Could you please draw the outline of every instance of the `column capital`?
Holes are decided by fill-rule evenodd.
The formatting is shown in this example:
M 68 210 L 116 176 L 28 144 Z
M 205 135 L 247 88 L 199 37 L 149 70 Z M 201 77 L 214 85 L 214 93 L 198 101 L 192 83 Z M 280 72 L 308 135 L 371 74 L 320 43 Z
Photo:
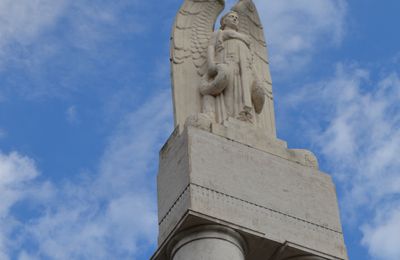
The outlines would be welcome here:
M 168 246 L 168 259 L 175 259 L 175 255 L 183 248 L 188 245 L 195 242 L 199 243 L 206 241 L 214 241 L 214 245 L 216 241 L 222 242 L 225 244 L 238 249 L 243 257 L 247 254 L 247 245 L 245 240 L 239 233 L 232 229 L 228 227 L 221 225 L 201 225 L 183 231 L 174 236 Z M 203 245 L 206 246 L 206 244 Z

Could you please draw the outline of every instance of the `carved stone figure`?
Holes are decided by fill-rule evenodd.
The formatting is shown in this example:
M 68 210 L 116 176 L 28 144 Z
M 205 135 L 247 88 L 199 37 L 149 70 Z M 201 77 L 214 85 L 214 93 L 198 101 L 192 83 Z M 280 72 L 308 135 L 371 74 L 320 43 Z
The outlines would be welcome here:
M 212 35 L 208 49 L 207 64 L 207 71 L 203 78 L 200 88 L 200 92 L 203 96 L 203 113 L 207 114 L 213 121 L 220 122 L 230 117 L 244 121 L 253 122 L 255 116 L 254 113 L 260 113 L 264 105 L 266 92 L 257 78 L 257 74 L 253 67 L 253 57 L 250 37 L 242 33 L 238 32 L 239 18 L 238 13 L 231 11 L 221 18 L 221 29 L 216 32 Z
M 221 20 L 221 26 L 219 30 L 213 31 L 217 18 L 224 8 L 225 4 L 224 0 L 185 0 L 176 18 L 172 36 L 171 53 L 175 121 L 175 125 L 182 125 L 189 120 L 191 124 L 199 124 L 213 122 L 222 124 L 226 120 L 232 118 L 249 123 L 275 137 L 275 124 L 271 80 L 265 40 L 262 26 L 255 6 L 252 0 L 240 0 Z
M 171 57 L 175 121 L 176 129 L 160 151 L 159 171 L 157 177 L 158 199 L 159 246 L 151 260 L 202 260 L 207 259 L 230 260 L 279 260 L 320 260 L 327 259 L 348 260 L 338 210 L 335 188 L 331 176 L 319 171 L 317 158 L 309 150 L 289 149 L 286 142 L 276 137 L 273 106 L 272 87 L 267 56 L 267 48 L 259 16 L 252 0 L 239 0 L 221 19 L 219 28 L 215 30 L 215 23 L 224 8 L 225 0 L 182 0 L 183 4 L 177 15 L 171 40 Z

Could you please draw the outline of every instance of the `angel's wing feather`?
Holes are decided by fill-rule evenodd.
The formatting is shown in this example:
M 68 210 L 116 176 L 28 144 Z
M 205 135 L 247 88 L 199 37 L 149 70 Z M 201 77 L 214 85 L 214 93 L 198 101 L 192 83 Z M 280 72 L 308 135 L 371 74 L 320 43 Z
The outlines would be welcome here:
M 216 19 L 223 9 L 224 6 L 222 5 L 220 0 L 186 0 L 180 10 L 176 18 L 175 26 L 172 38 L 173 41 L 171 53 L 173 61 L 178 64 L 183 63 L 186 59 L 191 58 L 195 61 L 196 67 L 200 66 L 203 64 L 206 57 L 206 51 L 210 36 L 213 31 Z
M 224 0 L 185 0 L 176 17 L 171 39 L 171 59 L 174 102 L 175 124 L 183 124 L 187 117 L 192 114 L 199 113 L 201 109 L 200 101 L 201 97 L 198 88 L 207 60 L 207 49 L 209 41 L 214 29 L 215 21 L 224 8 Z
M 256 8 L 254 4 L 251 0 L 241 0 L 231 9 L 239 13 L 239 31 L 250 36 L 253 41 L 253 51 L 255 55 L 255 64 L 258 73 L 262 80 L 272 84 L 272 83 L 269 71 L 269 63 L 267 55 L 267 45 L 265 39 L 263 27 L 259 16 Z
M 269 63 L 267 51 L 267 46 L 261 21 L 255 5 L 251 0 L 239 0 L 237 4 L 231 9 L 239 14 L 239 32 L 249 35 L 252 39 L 252 47 L 254 55 L 254 62 L 253 64 L 256 72 L 259 79 L 267 89 L 268 98 L 266 99 L 266 103 L 262 112 L 258 117 L 258 121 L 262 127 L 267 129 L 273 135 L 275 135 L 275 121 L 272 90 L 272 81 L 270 73 Z

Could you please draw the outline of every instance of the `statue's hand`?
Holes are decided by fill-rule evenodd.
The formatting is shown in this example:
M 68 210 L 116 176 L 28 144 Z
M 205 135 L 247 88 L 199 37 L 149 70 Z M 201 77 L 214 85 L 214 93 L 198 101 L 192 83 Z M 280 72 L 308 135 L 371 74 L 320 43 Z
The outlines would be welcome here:
M 216 45 L 215 49 L 217 53 L 220 52 L 222 52 L 224 49 L 223 42 L 222 40 L 218 40 L 216 44 Z
M 246 35 L 242 35 L 242 41 L 250 48 L 252 44 L 252 41 L 250 36 Z

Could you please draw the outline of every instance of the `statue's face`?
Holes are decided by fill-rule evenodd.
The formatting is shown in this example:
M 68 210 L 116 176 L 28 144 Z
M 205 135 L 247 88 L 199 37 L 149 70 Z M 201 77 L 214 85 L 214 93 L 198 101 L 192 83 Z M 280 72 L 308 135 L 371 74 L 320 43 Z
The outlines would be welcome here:
M 239 18 L 237 14 L 232 12 L 225 16 L 225 17 L 223 22 L 225 26 L 226 27 L 230 28 L 234 28 L 237 29 L 239 22 Z

